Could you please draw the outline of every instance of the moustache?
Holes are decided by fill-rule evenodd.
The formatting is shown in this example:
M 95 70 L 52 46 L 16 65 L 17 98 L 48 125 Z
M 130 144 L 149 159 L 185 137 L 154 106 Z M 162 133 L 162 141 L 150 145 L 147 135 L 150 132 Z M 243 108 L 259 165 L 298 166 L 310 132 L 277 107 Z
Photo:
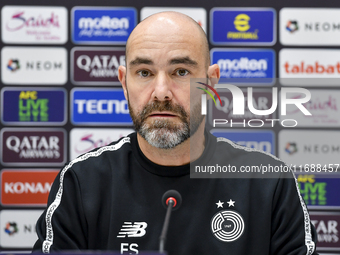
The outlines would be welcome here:
M 186 120 L 188 116 L 188 115 L 182 106 L 178 105 L 174 105 L 169 101 L 153 101 L 153 102 L 146 105 L 140 113 L 139 115 L 141 122 L 144 122 L 149 115 L 156 111 L 159 112 L 165 111 L 174 113 L 174 115 L 179 115 L 179 116 L 182 120 Z

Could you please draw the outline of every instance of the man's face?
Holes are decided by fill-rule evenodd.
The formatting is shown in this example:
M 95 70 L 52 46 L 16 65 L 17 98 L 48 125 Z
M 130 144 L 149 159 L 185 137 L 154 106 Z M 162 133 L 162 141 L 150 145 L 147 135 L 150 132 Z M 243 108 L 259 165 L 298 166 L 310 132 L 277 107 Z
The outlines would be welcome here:
M 173 148 L 189 138 L 191 134 L 195 133 L 204 118 L 200 113 L 200 99 L 195 104 L 194 109 L 190 114 L 190 78 L 203 78 L 207 76 L 206 60 L 202 48 L 203 48 L 197 32 L 193 33 L 192 29 L 185 29 L 181 28 L 165 31 L 164 28 L 153 25 L 141 33 L 130 38 L 126 64 L 127 64 L 125 83 L 123 86 L 125 94 L 128 99 L 130 113 L 137 132 L 150 144 L 158 148 L 168 149 Z

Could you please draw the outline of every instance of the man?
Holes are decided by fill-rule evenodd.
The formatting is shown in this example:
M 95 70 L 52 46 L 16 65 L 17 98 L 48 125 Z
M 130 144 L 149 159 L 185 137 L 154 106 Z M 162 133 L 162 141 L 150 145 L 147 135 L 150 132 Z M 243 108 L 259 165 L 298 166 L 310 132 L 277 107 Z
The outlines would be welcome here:
M 116 250 L 122 253 L 133 254 L 143 251 L 157 250 L 165 213 L 161 200 L 163 193 L 171 189 L 179 190 L 183 199 L 181 207 L 173 213 L 165 250 L 170 254 L 314 254 L 316 236 L 305 205 L 300 195 L 294 178 L 248 179 L 190 179 L 190 162 L 201 165 L 213 163 L 239 165 L 265 164 L 282 165 L 280 161 L 263 153 L 242 148 L 225 139 L 217 139 L 204 130 L 204 119 L 200 114 L 200 106 L 193 102 L 194 106 L 190 112 L 190 78 L 200 78 L 219 79 L 219 69 L 217 65 L 209 66 L 209 49 L 205 33 L 190 17 L 174 12 L 166 12 L 151 16 L 140 23 L 131 34 L 126 46 L 126 67 L 119 67 L 119 75 L 137 133 L 132 134 L 109 145 L 85 154 L 72 161 L 61 171 L 51 189 L 47 209 L 37 222 L 38 239 L 33 250 L 47 253 L 62 250 Z

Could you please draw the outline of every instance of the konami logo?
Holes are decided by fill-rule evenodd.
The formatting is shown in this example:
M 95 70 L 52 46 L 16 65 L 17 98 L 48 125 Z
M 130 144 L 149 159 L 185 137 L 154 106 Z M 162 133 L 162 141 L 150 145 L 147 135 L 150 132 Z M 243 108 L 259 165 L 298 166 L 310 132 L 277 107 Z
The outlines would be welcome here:
M 279 56 L 280 63 L 279 64 L 280 78 L 281 78 L 280 82 L 284 85 L 292 85 L 319 86 L 321 85 L 338 86 L 338 78 L 340 78 L 340 50 L 322 49 L 284 49 L 280 51 Z
M 22 206 L 28 205 L 30 206 L 34 205 L 39 206 L 46 206 L 48 196 L 53 182 L 57 175 L 59 171 L 55 170 L 3 170 L 1 173 L 1 204 L 9 206 L 17 205 Z

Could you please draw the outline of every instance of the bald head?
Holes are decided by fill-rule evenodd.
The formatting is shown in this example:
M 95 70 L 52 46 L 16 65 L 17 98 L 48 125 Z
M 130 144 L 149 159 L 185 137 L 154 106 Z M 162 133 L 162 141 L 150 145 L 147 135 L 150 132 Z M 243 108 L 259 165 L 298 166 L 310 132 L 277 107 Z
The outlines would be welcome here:
M 184 14 L 176 12 L 168 11 L 170 12 L 163 12 L 152 15 L 148 17 L 139 23 L 134 29 L 130 35 L 128 40 L 126 44 L 126 58 L 128 63 L 130 49 L 134 47 L 140 41 L 146 40 L 150 38 L 154 41 L 159 38 L 160 43 L 164 43 L 164 38 L 172 39 L 175 40 L 181 36 L 185 36 L 192 41 L 192 45 L 195 46 L 204 57 L 205 65 L 207 68 L 210 64 L 210 60 L 209 47 L 206 34 L 199 24 L 194 20 L 190 17 Z

